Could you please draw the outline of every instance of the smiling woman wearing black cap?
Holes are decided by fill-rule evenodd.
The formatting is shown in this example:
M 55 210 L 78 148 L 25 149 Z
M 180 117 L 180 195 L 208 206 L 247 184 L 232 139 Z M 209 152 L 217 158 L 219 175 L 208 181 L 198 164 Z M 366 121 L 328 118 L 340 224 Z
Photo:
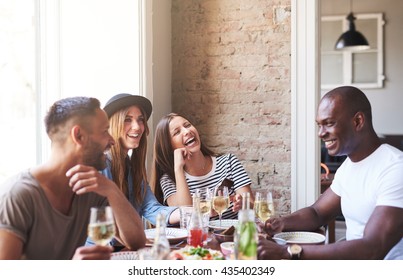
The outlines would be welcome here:
M 152 112 L 152 106 L 150 101 L 146 98 L 142 96 L 125 93 L 114 95 L 106 104 L 104 109 L 108 116 L 110 123 L 109 131 L 115 141 L 115 145 L 110 150 L 107 161 L 107 168 L 102 171 L 104 175 L 111 179 L 117 184 L 140 215 L 155 225 L 157 213 L 163 212 L 167 218 L 167 224 L 173 224 L 178 223 L 180 214 L 175 211 L 176 207 L 167 207 L 162 205 L 157 201 L 148 184 L 145 164 L 147 148 L 147 137 L 149 130 L 147 122 Z

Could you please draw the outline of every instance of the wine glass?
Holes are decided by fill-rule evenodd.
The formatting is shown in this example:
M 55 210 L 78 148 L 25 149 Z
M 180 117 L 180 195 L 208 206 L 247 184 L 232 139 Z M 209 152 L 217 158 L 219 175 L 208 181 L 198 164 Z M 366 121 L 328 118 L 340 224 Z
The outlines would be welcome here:
M 95 244 L 104 246 L 108 245 L 115 235 L 116 231 L 115 230 L 115 224 L 112 209 L 109 205 L 105 207 L 92 207 L 90 210 L 90 219 L 88 227 L 88 236 L 93 240 Z
M 213 209 L 219 214 L 220 226 L 221 228 L 222 213 L 228 208 L 230 203 L 229 200 L 228 187 L 222 185 L 215 188 L 213 196 Z
M 212 240 L 213 239 L 208 237 L 208 229 L 212 204 L 212 199 L 213 195 L 211 190 L 207 187 L 206 187 L 202 189 L 202 191 L 198 194 L 200 195 L 200 199 L 199 203 L 200 207 L 200 211 L 202 218 L 203 231 L 204 235 L 203 239 L 205 244 L 206 244 Z
M 274 211 L 274 206 L 273 202 L 272 193 L 269 191 L 262 195 L 261 196 L 259 204 L 258 202 L 257 210 L 257 214 L 259 218 L 262 223 L 265 223 L 266 220 L 274 216 L 275 212 Z
M 262 194 L 261 192 L 257 192 L 255 193 L 254 206 L 254 210 L 256 219 L 258 220 L 258 208 L 261 200 Z
M 200 211 L 202 215 L 209 214 L 210 214 L 211 210 L 212 198 L 213 195 L 211 191 L 207 186 L 200 194 Z

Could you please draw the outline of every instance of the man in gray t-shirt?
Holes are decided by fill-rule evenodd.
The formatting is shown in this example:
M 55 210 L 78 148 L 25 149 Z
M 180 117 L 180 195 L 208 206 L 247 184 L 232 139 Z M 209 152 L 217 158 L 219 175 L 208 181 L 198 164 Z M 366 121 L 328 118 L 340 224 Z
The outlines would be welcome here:
M 49 160 L 43 164 L 26 170 L 7 180 L 0 188 L 0 259 L 109 259 L 113 248 L 106 246 L 83 246 L 87 236 L 90 207 L 110 205 L 113 209 L 117 230 L 116 238 L 129 249 L 137 249 L 144 246 L 146 241 L 140 217 L 114 182 L 108 179 L 98 172 L 105 167 L 105 152 L 115 143 L 108 131 L 109 125 L 106 113 L 101 109 L 99 101 L 95 98 L 81 97 L 61 99 L 52 105 L 45 119 L 46 131 L 52 143 L 51 148 L 51 154 Z

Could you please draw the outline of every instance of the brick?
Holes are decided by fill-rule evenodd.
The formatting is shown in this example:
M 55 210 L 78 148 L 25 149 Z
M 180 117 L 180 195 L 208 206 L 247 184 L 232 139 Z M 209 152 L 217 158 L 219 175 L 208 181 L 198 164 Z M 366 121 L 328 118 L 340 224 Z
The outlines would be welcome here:
M 253 190 L 269 188 L 273 190 L 279 213 L 285 214 L 290 212 L 291 158 L 291 9 L 291 0 L 172 0 L 172 107 L 174 111 L 188 116 L 198 129 L 204 143 L 218 152 L 225 153 L 234 153 L 241 161 L 251 178 Z

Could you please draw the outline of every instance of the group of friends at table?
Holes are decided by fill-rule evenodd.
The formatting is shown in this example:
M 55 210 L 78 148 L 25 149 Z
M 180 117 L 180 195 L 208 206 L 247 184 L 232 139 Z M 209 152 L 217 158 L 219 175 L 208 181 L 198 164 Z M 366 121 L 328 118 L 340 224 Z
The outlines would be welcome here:
M 192 204 L 192 194 L 204 186 L 216 187 L 226 178 L 234 182 L 230 191 L 233 198 L 229 207 L 223 215 L 223 219 L 236 219 L 238 211 L 241 207 L 241 194 L 247 192 L 252 193 L 251 181 L 245 169 L 234 154 L 220 154 L 213 151 L 203 143 L 196 127 L 185 117 L 175 113 L 171 113 L 162 118 L 156 127 L 153 148 L 151 179 L 148 183 L 146 164 L 148 126 L 147 122 L 152 112 L 152 104 L 146 97 L 129 94 L 116 94 L 102 107 L 98 99 L 87 97 L 74 97 L 58 100 L 49 109 L 45 119 L 46 132 L 51 141 L 51 152 L 48 160 L 42 164 L 23 171 L 4 182 L 0 188 L 0 259 L 109 259 L 115 247 L 123 246 L 129 250 L 137 250 L 145 246 L 146 242 L 142 218 L 154 224 L 158 213 L 164 213 L 168 227 L 177 225 L 180 218 L 178 206 Z M 314 204 L 282 217 L 273 217 L 262 223 L 260 228 L 268 238 L 260 238 L 258 246 L 258 259 L 403 259 L 403 152 L 387 144 L 382 144 L 373 127 L 371 105 L 365 94 L 357 88 L 343 85 L 324 94 L 319 104 L 316 117 L 318 135 L 324 143 L 330 156 L 348 156 L 336 173 L 332 184 L 318 199 Z M 290 246 L 277 244 L 270 237 L 282 231 L 314 231 L 340 215 L 344 215 L 347 224 L 346 240 L 330 244 L 299 246 L 297 250 L 290 250 Z M 111 205 L 115 219 L 116 233 L 112 246 L 102 246 L 93 244 L 86 238 L 90 207 Z M 215 214 L 210 219 L 218 219 Z

